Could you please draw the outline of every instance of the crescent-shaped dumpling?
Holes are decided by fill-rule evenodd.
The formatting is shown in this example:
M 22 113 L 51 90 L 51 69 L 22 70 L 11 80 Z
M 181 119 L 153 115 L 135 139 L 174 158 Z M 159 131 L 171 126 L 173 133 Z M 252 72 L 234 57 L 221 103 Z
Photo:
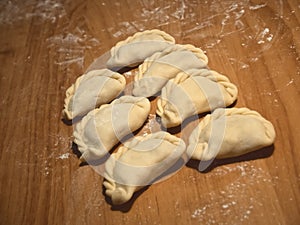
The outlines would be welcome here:
M 107 67 L 115 71 L 117 71 L 124 67 L 132 67 L 137 65 L 142 62 L 148 57 L 155 53 L 163 50 L 169 46 L 175 43 L 175 39 L 168 34 L 160 30 L 155 29 L 153 30 L 148 30 L 141 32 L 139 32 L 127 38 L 126 40 L 118 42 L 110 51 L 111 55 L 107 63 Z
M 179 160 L 182 158 L 186 148 L 185 143 L 179 138 L 163 131 L 158 131 L 160 132 L 150 134 L 144 137 L 136 137 L 130 142 L 124 144 L 117 152 L 112 154 L 110 158 L 106 161 L 105 168 L 105 178 L 104 185 L 106 189 L 106 193 L 112 200 L 112 204 L 122 204 L 130 200 L 134 192 L 142 188 L 155 182 L 158 177 L 161 178 L 168 175 L 167 171 Z M 180 165 L 175 171 L 179 169 Z
M 169 47 L 164 50 L 164 51 L 153 54 L 153 55 L 145 60 L 144 63 L 139 66 L 139 70 L 137 75 L 135 76 L 135 80 L 133 84 L 133 95 L 137 96 L 141 96 L 148 97 L 153 96 L 160 91 L 167 82 L 171 79 L 175 77 L 178 73 L 183 72 L 189 69 L 198 69 L 207 67 L 208 59 L 202 50 L 192 45 L 181 45 L 177 44 Z
M 215 71 L 206 69 L 194 69 L 179 73 L 175 78 L 169 81 L 163 89 L 160 97 L 157 102 L 157 110 L 156 112 L 161 118 L 162 125 L 168 128 L 178 126 L 187 118 L 191 116 L 210 111 L 213 111 L 214 109 L 231 105 L 237 98 L 238 91 L 236 86 L 230 82 L 226 76 L 220 74 Z
M 103 105 L 99 108 L 95 109 L 86 115 L 80 122 L 75 125 L 74 136 L 74 142 L 78 145 L 78 149 L 82 154 L 81 159 L 84 161 L 92 161 L 100 159 L 104 156 L 123 138 L 140 128 L 146 120 L 150 111 L 150 103 L 148 98 L 128 96 L 123 96 L 115 100 L 112 103 Z
M 72 86 L 67 89 L 63 112 L 62 113 L 64 118 L 70 120 L 76 117 L 83 116 L 95 108 L 100 106 L 100 105 L 108 103 L 118 96 L 124 89 L 126 84 L 126 81 L 123 75 L 106 69 L 100 70 L 93 70 L 77 78 L 76 82 Z
M 207 161 L 216 158 L 225 158 L 239 156 L 246 153 L 257 150 L 270 145 L 274 142 L 275 136 L 275 131 L 272 123 L 263 118 L 258 112 L 245 108 L 232 108 L 228 109 L 217 109 L 211 114 L 206 116 L 193 131 L 189 137 L 188 154 L 194 159 Z

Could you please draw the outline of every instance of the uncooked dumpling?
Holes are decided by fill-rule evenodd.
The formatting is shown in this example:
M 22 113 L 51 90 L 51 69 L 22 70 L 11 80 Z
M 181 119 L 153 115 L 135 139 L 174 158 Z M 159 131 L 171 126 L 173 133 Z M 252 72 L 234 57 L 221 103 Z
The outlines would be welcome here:
M 137 76 L 135 76 L 135 81 L 133 87 L 133 95 L 137 96 L 141 96 L 148 97 L 153 96 L 161 90 L 163 86 L 167 83 L 169 79 L 174 78 L 178 73 L 183 72 L 189 69 L 198 69 L 207 67 L 208 59 L 202 50 L 192 45 L 180 45 L 176 44 L 169 47 L 163 51 L 154 54 L 150 57 L 145 60 L 144 63 L 139 66 L 139 71 Z
M 146 120 L 150 111 L 150 103 L 148 98 L 128 96 L 123 96 L 115 100 L 112 103 L 103 105 L 99 108 L 92 111 L 85 116 L 82 121 L 75 125 L 74 136 L 75 137 L 74 142 L 78 145 L 78 149 L 82 154 L 81 159 L 87 161 L 91 161 L 99 159 L 106 155 L 121 139 L 130 134 L 141 127 Z
M 158 177 L 162 178 L 162 175 L 168 175 L 166 172 L 182 157 L 185 152 L 185 143 L 181 139 L 166 132 L 162 131 L 156 133 L 150 134 L 144 137 L 136 137 L 130 142 L 124 144 L 117 152 L 112 154 L 110 158 L 106 161 L 105 168 L 106 168 L 104 185 L 106 189 L 106 194 L 111 197 L 113 204 L 122 204 L 130 200 L 134 192 L 145 186 L 152 184 Z
M 261 116 L 258 112 L 244 108 L 233 108 L 229 109 L 217 109 L 210 115 L 205 116 L 203 120 L 199 124 L 190 135 L 188 149 L 188 154 L 194 159 L 207 161 L 215 158 L 225 158 L 239 156 L 246 153 L 257 150 L 270 145 L 274 142 L 275 136 L 275 131 L 272 124 Z
M 156 52 L 163 50 L 172 44 L 175 44 L 175 39 L 168 34 L 159 30 L 156 29 L 152 30 L 148 30 L 141 32 L 137 33 L 123 41 L 117 43 L 111 50 L 111 56 L 107 63 L 107 67 L 115 71 L 116 71 L 124 67 L 132 67 L 137 65 Z
M 108 103 L 118 96 L 122 92 L 125 87 L 126 83 L 124 76 L 118 73 L 105 69 L 101 70 L 93 70 L 77 78 L 76 82 L 71 87 L 67 89 L 63 113 L 63 117 L 70 120 L 76 117 L 85 115 L 90 111 L 99 106 L 103 104 Z
M 162 90 L 161 96 L 157 102 L 157 110 L 156 112 L 161 118 L 162 125 L 168 128 L 178 126 L 187 118 L 191 116 L 210 111 L 212 111 L 217 108 L 224 107 L 232 104 L 237 98 L 237 87 L 229 81 L 227 77 L 212 70 L 204 69 L 193 69 L 178 74 L 174 79 L 170 80 Z

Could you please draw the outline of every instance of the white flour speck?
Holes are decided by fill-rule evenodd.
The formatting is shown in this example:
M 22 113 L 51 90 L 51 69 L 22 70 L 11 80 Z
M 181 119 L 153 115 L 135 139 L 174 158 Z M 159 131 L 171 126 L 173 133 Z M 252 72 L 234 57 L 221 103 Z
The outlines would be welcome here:
M 273 34 L 270 34 L 269 37 L 266 38 L 269 42 L 272 41 L 273 37 Z
M 222 205 L 223 210 L 224 209 L 226 209 L 230 206 L 227 204 L 226 204 Z
M 267 3 L 263 3 L 265 4 L 260 4 L 252 6 L 249 6 L 249 9 L 252 10 L 256 10 L 261 8 L 266 7 Z
M 260 40 L 256 43 L 259 44 L 261 44 L 266 43 L 262 40 Z
M 68 159 L 70 155 L 70 153 L 66 153 L 61 155 L 57 158 L 60 159 Z
M 287 86 L 291 85 L 294 81 L 294 79 L 292 79 L 285 85 Z
M 194 211 L 192 215 L 192 219 L 193 218 L 199 217 L 201 214 L 205 214 L 205 209 L 206 211 L 207 206 L 202 207 L 204 208 L 199 208 Z

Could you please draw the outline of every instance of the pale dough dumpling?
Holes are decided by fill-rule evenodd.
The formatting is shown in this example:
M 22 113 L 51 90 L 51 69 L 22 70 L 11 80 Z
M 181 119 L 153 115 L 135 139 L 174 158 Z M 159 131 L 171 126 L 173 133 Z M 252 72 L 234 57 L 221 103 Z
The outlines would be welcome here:
M 161 118 L 162 125 L 168 128 L 178 126 L 187 118 L 191 116 L 210 111 L 213 111 L 214 109 L 231 105 L 237 98 L 238 91 L 236 86 L 230 82 L 227 77 L 212 70 L 204 69 L 193 69 L 178 74 L 175 78 L 169 81 L 163 89 L 160 97 L 157 102 L 157 110 L 156 112 Z
M 126 40 L 118 42 L 111 50 L 111 56 L 107 63 L 107 67 L 115 71 L 117 71 L 124 67 L 132 67 L 137 65 L 156 52 L 163 50 L 172 44 L 175 44 L 175 39 L 168 34 L 159 30 L 155 29 L 153 30 L 148 30 L 134 34 L 134 35 L 127 38 Z
M 124 144 L 117 152 L 112 154 L 110 158 L 106 161 L 105 168 L 105 178 L 104 185 L 106 189 L 106 193 L 112 200 L 112 204 L 122 204 L 130 200 L 134 192 L 142 188 L 155 182 L 158 177 L 161 178 L 168 175 L 167 170 L 171 168 L 178 160 L 182 158 L 186 148 L 185 143 L 181 139 L 166 132 L 161 131 L 156 133 L 150 134 L 144 137 L 136 137 L 130 142 Z M 179 169 L 176 164 L 176 171 Z
M 196 69 L 203 68 L 207 67 L 208 59 L 202 50 L 192 45 L 181 45 L 177 44 L 169 47 L 163 51 L 154 54 L 150 57 L 145 60 L 144 63 L 139 66 L 139 70 L 137 75 L 135 76 L 135 80 L 133 86 L 133 95 L 137 96 L 141 96 L 148 97 L 153 96 L 160 91 L 163 87 L 170 79 L 175 77 L 178 73 L 183 72 L 189 69 Z
M 79 116 L 83 116 L 95 108 L 100 106 L 100 105 L 108 103 L 118 96 L 124 89 L 126 84 L 126 81 L 123 75 L 106 69 L 100 70 L 93 70 L 79 77 L 73 85 L 67 89 L 63 112 L 63 117 L 70 120 L 74 118 Z
M 261 116 L 258 112 L 244 108 L 233 108 L 229 109 L 217 109 L 210 115 L 205 116 L 203 120 L 199 124 L 193 131 L 189 137 L 188 154 L 194 159 L 206 161 L 216 158 L 225 158 L 239 156 L 246 153 L 257 150 L 270 145 L 274 142 L 275 136 L 275 131 L 272 124 Z
M 84 161 L 91 161 L 99 159 L 106 155 L 121 139 L 140 128 L 146 120 L 150 111 L 150 103 L 148 98 L 128 96 L 123 96 L 115 100 L 112 103 L 103 105 L 99 108 L 95 109 L 86 115 L 82 120 L 82 121 L 75 125 L 74 136 L 74 142 L 78 145 L 78 149 L 82 154 L 81 159 Z

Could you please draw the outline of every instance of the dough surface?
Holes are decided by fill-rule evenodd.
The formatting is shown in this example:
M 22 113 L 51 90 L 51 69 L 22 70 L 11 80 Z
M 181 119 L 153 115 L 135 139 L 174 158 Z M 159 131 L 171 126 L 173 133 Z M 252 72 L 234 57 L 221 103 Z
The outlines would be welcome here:
M 257 150 L 270 145 L 274 142 L 275 136 L 275 131 L 272 124 L 261 116 L 258 112 L 244 108 L 232 108 L 228 109 L 217 109 L 210 115 L 205 116 L 203 120 L 199 124 L 190 135 L 187 153 L 194 159 L 207 161 L 216 158 L 225 158 L 239 156 L 246 153 Z
M 158 177 L 160 177 L 181 158 L 184 153 L 186 148 L 185 143 L 181 139 L 161 130 L 160 132 L 150 134 L 144 137 L 136 137 L 130 142 L 124 144 L 117 152 L 112 154 L 105 165 L 106 171 L 104 185 L 106 189 L 106 193 L 112 200 L 113 204 L 122 204 L 130 200 L 134 192 L 145 186 L 152 184 Z
M 78 145 L 78 149 L 82 154 L 81 159 L 84 161 L 93 161 L 101 158 L 107 154 L 121 139 L 138 129 L 143 125 L 147 118 L 150 111 L 150 103 L 148 98 L 128 96 L 123 96 L 115 100 L 112 103 L 103 105 L 99 108 L 95 109 L 86 115 L 79 123 L 75 125 L 74 136 L 74 142 Z
M 178 126 L 187 118 L 191 116 L 210 111 L 213 111 L 214 109 L 231 105 L 237 98 L 238 91 L 236 86 L 230 82 L 227 77 L 209 69 L 193 69 L 178 74 L 175 78 L 169 81 L 162 90 L 161 95 L 158 100 L 156 113 L 160 116 L 163 126 L 168 128 Z
M 124 90 L 126 83 L 124 76 L 118 73 L 105 69 L 101 70 L 93 70 L 77 78 L 76 82 L 72 86 L 67 89 L 63 112 L 62 113 L 64 118 L 70 120 L 74 118 L 79 116 L 83 116 L 95 108 L 107 103 L 111 101 L 115 98 Z
M 118 42 L 111 50 L 111 56 L 107 63 L 107 67 L 112 70 L 117 71 L 124 67 L 133 67 L 144 61 L 148 57 L 155 53 L 163 50 L 169 46 L 175 43 L 175 39 L 168 34 L 160 30 L 155 29 L 153 30 L 148 30 L 134 34 L 134 35 L 127 38 L 126 40 Z
M 155 53 L 150 57 L 145 60 L 139 67 L 138 75 L 135 76 L 135 80 L 133 90 L 133 95 L 137 96 L 141 96 L 148 97 L 153 96 L 158 93 L 169 80 L 173 78 L 179 73 L 193 68 L 198 69 L 207 67 L 208 59 L 202 50 L 192 45 L 181 45 L 177 44 L 169 47 L 164 50 L 165 51 Z
M 177 44 L 169 47 L 164 50 L 165 51 L 155 53 L 150 57 L 145 60 L 144 63 L 139 66 L 139 70 L 137 75 L 135 76 L 135 80 L 133 84 L 133 95 L 138 96 L 151 97 L 158 93 L 170 79 L 174 78 L 179 72 L 185 71 L 191 68 L 203 68 L 207 67 L 208 58 L 201 49 L 196 47 L 192 45 L 181 45 Z

